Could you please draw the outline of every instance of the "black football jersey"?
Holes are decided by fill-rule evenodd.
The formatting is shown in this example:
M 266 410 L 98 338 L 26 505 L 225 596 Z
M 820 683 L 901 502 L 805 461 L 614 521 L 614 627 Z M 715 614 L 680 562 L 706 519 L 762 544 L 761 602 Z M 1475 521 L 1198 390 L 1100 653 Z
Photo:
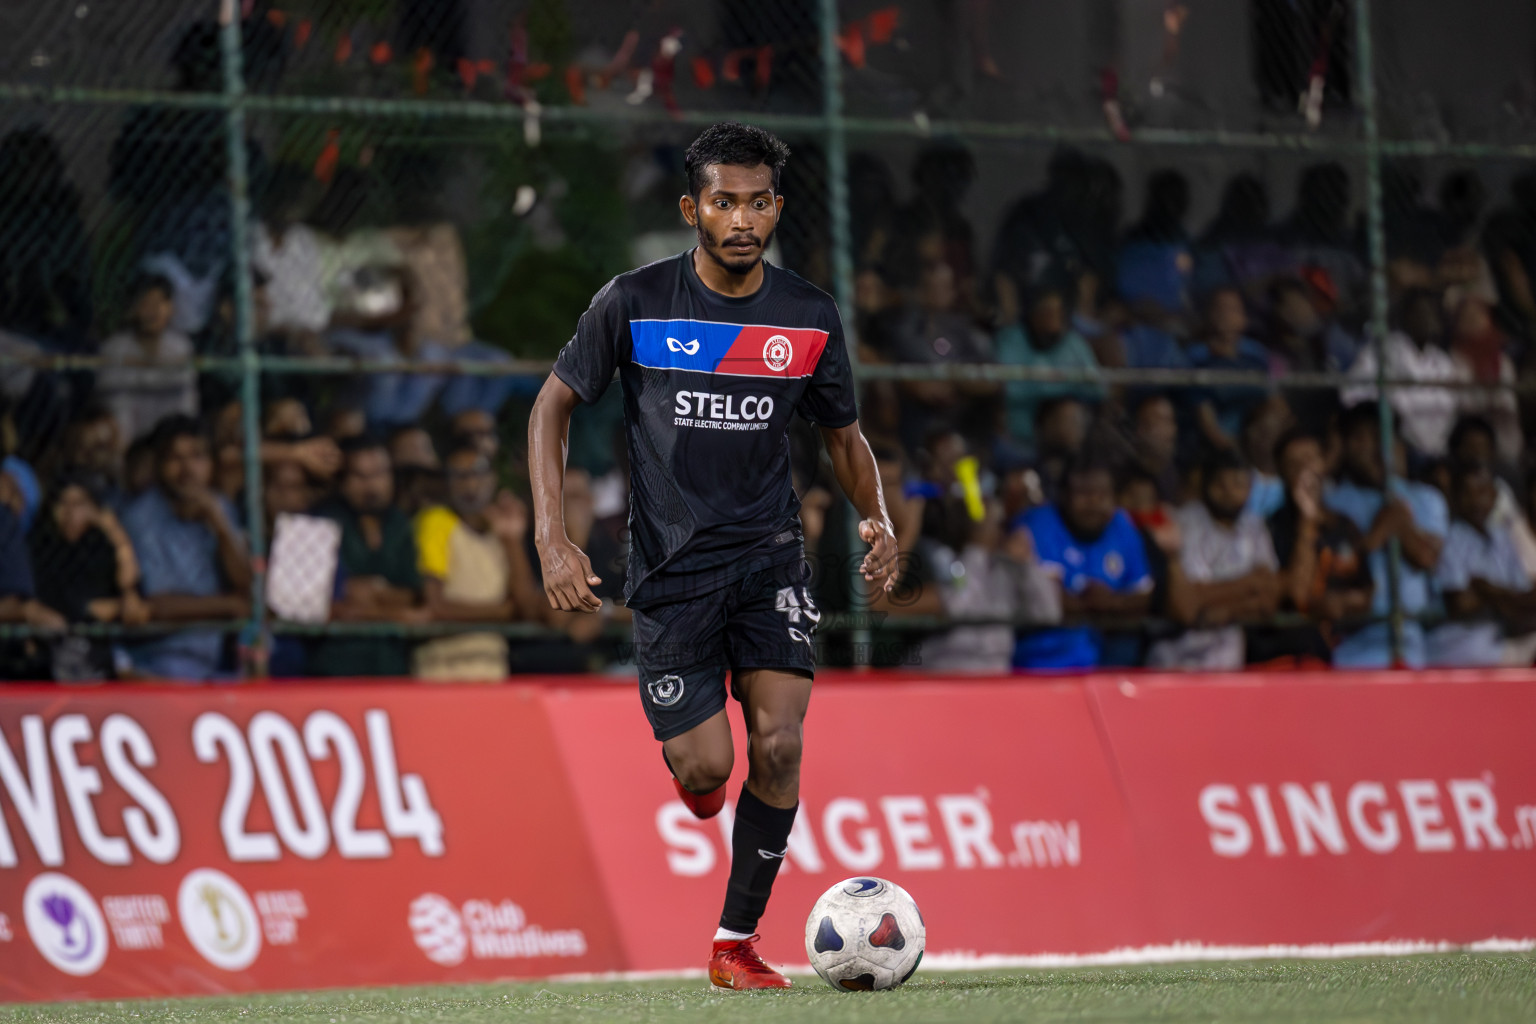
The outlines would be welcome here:
M 710 291 L 697 276 L 692 250 L 616 277 L 599 291 L 554 365 L 554 373 L 589 404 L 601 397 L 617 369 L 623 391 L 630 470 L 630 551 L 625 600 L 636 607 L 699 596 L 775 563 L 803 557 L 798 496 L 793 492 L 787 431 L 794 412 L 819 426 L 842 427 L 856 420 L 855 394 L 839 315 L 833 298 L 793 273 L 765 263 L 762 287 L 753 295 L 735 299 Z

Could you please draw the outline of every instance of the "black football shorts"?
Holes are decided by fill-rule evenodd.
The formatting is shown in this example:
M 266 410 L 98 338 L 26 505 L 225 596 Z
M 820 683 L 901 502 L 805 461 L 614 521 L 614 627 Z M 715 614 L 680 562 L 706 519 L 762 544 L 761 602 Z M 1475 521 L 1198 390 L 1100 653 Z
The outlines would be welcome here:
M 813 638 L 820 616 L 808 589 L 810 569 L 803 559 L 765 568 L 706 595 L 633 611 L 633 634 L 641 701 L 656 738 L 662 741 L 684 733 L 725 708 L 727 670 L 775 669 L 813 677 L 815 664 Z

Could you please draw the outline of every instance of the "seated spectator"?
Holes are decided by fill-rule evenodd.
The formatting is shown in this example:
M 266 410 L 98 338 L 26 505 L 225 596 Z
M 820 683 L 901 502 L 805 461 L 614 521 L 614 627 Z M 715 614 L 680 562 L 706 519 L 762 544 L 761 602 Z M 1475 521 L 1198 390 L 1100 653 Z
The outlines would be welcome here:
M 8 505 L 17 516 L 23 531 L 29 531 L 42 503 L 42 485 L 32 465 L 13 452 L 0 459 L 0 503 Z
M 1496 497 L 1491 519 L 1500 527 L 1509 532 L 1525 572 L 1536 580 L 1536 536 L 1510 483 L 1500 475 L 1494 474 Z M 1498 466 L 1498 447 L 1494 429 L 1488 421 L 1480 417 L 1469 415 L 1460 418 L 1452 432 L 1448 445 L 1450 458 L 1453 464 Z M 1450 491 L 1447 487 L 1446 500 L 1451 501 Z
M 414 525 L 420 572 L 426 603 L 434 621 L 481 623 L 547 619 L 548 602 L 536 581 L 525 547 L 529 518 L 526 506 L 504 490 L 498 495 L 492 465 L 476 446 L 455 447 L 447 456 L 448 504 L 431 506 L 418 515 Z M 417 678 L 438 681 L 502 681 L 508 675 L 508 644 L 502 633 L 472 632 L 424 642 L 414 653 L 414 673 Z
M 1036 408 L 1035 449 L 1035 462 L 1046 501 L 1056 501 L 1066 469 L 1083 452 L 1091 417 L 1083 403 L 1073 397 L 1062 397 L 1041 402 Z
M 1459 382 L 1467 376 L 1443 346 L 1444 325 L 1437 297 L 1426 289 L 1413 289 L 1403 297 L 1398 313 L 1398 327 L 1383 340 L 1386 377 L 1425 382 Z M 1458 392 L 1452 388 L 1415 386 L 1389 389 L 1389 399 L 1401 425 L 1402 437 L 1418 457 L 1442 457 L 1459 408 Z M 1374 347 L 1363 348 L 1349 376 L 1364 381 L 1375 381 L 1378 366 Z M 1341 397 L 1346 408 L 1379 397 L 1373 382 L 1346 388 Z
M 1276 441 L 1274 458 L 1284 487 L 1284 504 L 1268 518 L 1267 525 L 1281 569 L 1281 609 L 1306 615 L 1316 623 L 1302 630 L 1278 630 L 1257 636 L 1250 632 L 1250 647 L 1263 646 L 1251 660 L 1265 662 L 1287 655 L 1298 656 L 1314 655 L 1329 662 L 1338 625 L 1369 616 L 1373 597 L 1373 583 L 1360 532 L 1350 520 L 1324 505 L 1325 463 L 1322 442 L 1315 436 L 1293 428 Z
M 1055 503 L 1031 508 L 1010 526 L 1027 528 L 1041 566 L 1059 585 L 1064 616 L 1107 616 L 1132 618 L 1146 614 L 1154 587 L 1141 537 L 1127 514 L 1116 507 L 1114 474 L 1106 464 L 1082 458 L 1067 468 L 1061 498 Z M 1102 638 L 1098 629 L 1085 623 L 1027 632 L 1015 644 L 1014 667 L 1033 669 L 1092 668 L 1100 663 Z
M 1494 428 L 1497 444 L 1496 457 L 1489 460 L 1489 466 L 1511 466 L 1518 463 L 1524 450 L 1524 443 L 1517 395 L 1507 387 L 1516 383 L 1515 369 L 1505 350 L 1507 339 L 1494 323 L 1489 304 L 1478 298 L 1467 298 L 1460 304 L 1454 319 L 1451 347 L 1453 359 L 1466 379 L 1496 390 L 1481 391 L 1465 390 L 1458 393 L 1459 407 L 1465 414 L 1480 415 Z
M 1278 475 L 1275 460 L 1275 444 L 1294 423 L 1286 397 L 1275 393 L 1248 411 L 1239 436 L 1242 452 L 1251 468 L 1252 478 L 1247 510 L 1264 522 L 1284 503 L 1284 486 Z
M 1190 628 L 1177 637 L 1156 643 L 1149 652 L 1147 665 L 1160 668 L 1239 670 L 1245 662 L 1246 653 L 1243 624 L 1272 618 L 1279 595 L 1276 554 L 1263 521 L 1245 510 L 1251 485 L 1250 469 L 1234 451 L 1217 449 L 1202 465 L 1200 500 L 1186 504 L 1177 514 L 1181 538 L 1179 562 L 1185 584 L 1172 608 L 1176 620 Z
M 1288 276 L 1279 279 L 1269 289 L 1269 331 L 1265 339 L 1271 357 L 1279 362 L 1285 373 L 1342 373 L 1350 369 L 1357 357 L 1360 343 L 1333 319 L 1324 315 L 1313 288 L 1299 277 Z M 1331 421 L 1339 406 L 1339 392 L 1335 387 L 1295 389 L 1286 395 L 1298 422 L 1314 430 L 1321 430 Z
M 1159 502 L 1179 504 L 1181 499 L 1182 481 L 1176 462 L 1179 442 L 1178 420 L 1174 403 L 1166 393 L 1155 391 L 1141 391 L 1131 407 L 1132 431 L 1131 446 L 1134 463 L 1155 481 Z
M 973 520 L 963 499 L 949 499 L 946 520 L 951 532 L 927 557 L 929 565 L 948 568 L 935 582 L 944 615 L 951 619 L 982 618 L 1023 620 L 1033 624 L 1056 624 L 1061 619 L 1061 592 L 1054 578 L 1043 569 L 1033 549 L 1029 531 L 1021 526 L 1004 534 L 1001 502 L 986 500 L 983 520 Z M 990 625 L 958 625 L 923 640 L 922 668 L 937 671 L 1004 672 L 1010 667 L 1014 649 L 1014 626 L 1005 623 Z
M 207 440 L 197 422 L 186 416 L 170 416 L 156 427 L 153 437 L 156 483 L 127 506 L 122 521 L 139 561 L 143 589 L 153 621 L 199 621 L 242 618 L 248 614 L 251 571 L 245 541 L 234 525 L 236 516 L 228 501 L 211 489 L 212 463 Z M 209 680 L 221 674 L 223 635 L 216 631 L 184 630 L 153 640 L 133 644 L 127 649 L 134 673 L 144 676 L 185 680 Z
M 1119 504 L 1136 526 L 1141 538 L 1154 584 L 1148 609 L 1148 615 L 1167 619 L 1176 600 L 1182 601 L 1185 582 L 1180 562 L 1182 535 L 1176 508 L 1160 498 L 1155 478 L 1143 468 L 1134 465 L 1122 472 L 1119 489 Z M 1154 642 L 1176 633 L 1176 628 L 1156 624 L 1145 631 L 1146 636 L 1128 633 L 1112 634 L 1104 638 L 1101 665 L 1140 666 L 1143 661 L 1144 640 Z
M 175 308 L 174 291 L 167 278 L 151 275 L 141 280 L 133 290 L 129 330 L 114 334 L 101 344 L 100 355 L 106 364 L 96 376 L 96 396 L 112 410 L 122 437 L 129 443 L 149 434 L 159 420 L 170 414 L 198 415 L 197 379 L 190 362 L 195 352 L 190 338 L 170 327 Z
M 1193 369 L 1268 374 L 1270 356 L 1264 347 L 1246 335 L 1247 317 L 1241 295 L 1236 288 L 1221 288 L 1211 295 L 1207 304 L 1208 332 L 1204 341 L 1193 345 L 1188 352 L 1189 364 Z M 1243 422 L 1253 409 L 1265 401 L 1268 391 L 1264 385 L 1224 384 L 1197 388 L 1191 392 L 1197 426 L 1209 446 L 1237 451 Z
M 428 620 L 419 600 L 422 586 L 418 566 L 418 554 L 409 519 L 394 503 L 394 479 L 388 448 L 378 440 L 366 437 L 350 439 L 342 446 L 343 464 L 337 494 L 314 511 L 338 522 L 342 528 L 339 565 L 346 578 L 342 600 L 333 605 L 333 621 L 415 623 Z M 310 672 L 324 676 L 395 676 L 409 674 L 409 644 L 399 636 L 331 636 L 316 645 L 309 664 Z
M 443 465 L 431 435 L 425 430 L 416 426 L 401 426 L 390 434 L 388 445 L 390 458 L 396 474 L 395 503 L 407 517 L 413 517 L 429 506 L 441 504 L 445 497 Z
M 341 599 L 344 588 L 344 576 L 336 565 L 317 566 L 321 548 L 308 550 L 292 565 L 288 564 L 289 552 L 277 543 L 277 522 L 280 516 L 313 518 L 309 514 L 314 501 L 315 487 L 309 475 L 297 461 L 284 460 L 264 463 L 262 492 L 267 535 L 271 543 L 267 579 L 267 598 L 271 613 L 276 617 L 285 617 L 282 602 L 274 595 L 292 587 L 293 591 L 310 593 L 317 575 L 322 583 L 328 569 L 332 580 L 330 597 L 333 604 Z M 269 637 L 267 675 L 277 679 L 298 679 L 309 675 L 308 657 L 316 642 L 306 637 L 284 632 Z
M 1368 556 L 1373 585 L 1372 617 L 1386 617 L 1391 609 L 1387 546 L 1394 537 L 1400 542 L 1402 555 L 1398 583 L 1399 604 L 1404 616 L 1402 631 L 1402 661 L 1413 669 L 1425 665 L 1424 631 L 1416 619 L 1431 609 L 1431 579 L 1450 523 L 1444 498 L 1430 486 L 1409 482 L 1394 474 L 1391 493 L 1385 496 L 1386 465 L 1382 450 L 1378 406 L 1366 402 L 1348 410 L 1340 421 L 1342 461 L 1338 483 L 1325 493 L 1324 506 L 1350 520 L 1362 535 L 1359 549 Z M 1349 632 L 1334 649 L 1334 666 L 1344 668 L 1386 668 L 1392 665 L 1391 636 L 1388 622 L 1376 622 Z
M 8 506 L 0 504 L 0 623 L 18 623 L 42 630 L 62 630 L 68 621 L 56 611 L 48 607 L 37 599 L 32 569 L 25 539 L 16 516 Z
M 884 349 L 895 362 L 936 365 L 989 362 L 994 356 L 990 339 L 974 327 L 970 318 L 957 310 L 958 297 L 952 269 L 944 261 L 932 261 L 922 269 L 916 303 L 883 322 Z M 990 400 L 999 392 L 996 383 L 930 380 L 901 382 L 898 387 L 903 413 L 898 425 L 904 445 L 917 447 L 938 417 L 953 417 L 958 409 L 966 415 L 961 429 L 970 439 L 991 436 Z
M 302 220 L 311 204 L 307 192 L 313 179 L 304 169 L 286 163 L 272 169 L 272 178 L 260 198 L 261 217 L 253 227 L 251 243 L 253 269 L 265 278 L 266 329 L 301 336 L 297 348 L 312 348 L 331 321 L 331 302 L 324 289 L 327 273 L 323 238 Z
M 1432 630 L 1427 638 L 1427 664 L 1444 667 L 1531 666 L 1536 657 L 1536 588 L 1521 564 L 1510 533 L 1493 519 L 1496 494 L 1493 475 L 1486 464 L 1458 464 L 1452 472 L 1452 519 L 1435 573 L 1450 620 Z
M 1000 329 L 995 339 L 996 357 L 999 363 L 1042 369 L 1097 370 L 1097 363 L 1086 341 L 1068 323 L 1064 295 L 1058 287 L 1044 286 L 1033 291 L 1026 300 L 1023 323 L 1012 323 Z M 1103 387 L 1089 382 L 1057 382 L 1033 380 L 1008 382 L 1003 386 L 1008 440 L 1026 452 L 1033 449 L 1036 410 L 1041 402 L 1060 397 L 1070 397 L 1085 402 L 1098 402 L 1103 396 Z
M 500 438 L 495 417 L 490 413 L 478 408 L 468 408 L 454 415 L 449 422 L 449 433 L 454 446 L 467 442 L 478 448 L 494 468 L 500 451 Z
M 1118 253 L 1116 277 L 1121 295 L 1129 304 L 1153 303 L 1165 313 L 1181 314 L 1187 311 L 1189 284 L 1194 265 L 1189 238 L 1183 223 L 1189 209 L 1190 193 L 1187 179 L 1179 171 L 1163 169 L 1153 173 L 1148 181 L 1146 204 L 1142 220 L 1128 231 Z
M 59 461 L 62 471 L 84 474 L 92 478 L 91 487 L 105 507 L 119 513 L 125 504 L 122 487 L 123 455 L 120 431 L 111 410 L 102 404 L 93 402 L 80 409 L 65 427 Z
M 98 477 L 77 470 L 63 475 L 55 484 L 47 508 L 28 540 L 39 600 L 58 611 L 71 623 L 117 622 L 132 626 L 149 621 L 149 608 L 139 594 L 139 563 L 127 534 L 98 491 Z M 111 678 L 115 671 L 112 644 L 103 638 L 68 636 L 53 642 L 51 656 L 52 677 L 57 680 L 86 680 Z

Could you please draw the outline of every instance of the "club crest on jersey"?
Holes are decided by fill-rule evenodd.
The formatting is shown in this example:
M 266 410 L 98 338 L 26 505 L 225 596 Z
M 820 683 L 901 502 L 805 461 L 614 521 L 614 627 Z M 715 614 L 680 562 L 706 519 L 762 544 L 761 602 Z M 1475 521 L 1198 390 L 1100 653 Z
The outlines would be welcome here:
M 772 370 L 776 372 L 782 372 L 790 363 L 793 357 L 793 348 L 788 338 L 783 335 L 773 335 L 765 344 L 763 355 L 765 364 Z
M 686 342 L 682 342 L 675 338 L 669 337 L 666 340 L 668 349 L 673 352 L 681 352 L 689 355 L 693 355 L 697 353 L 701 343 L 696 339 Z
M 667 674 L 647 684 L 647 690 L 653 703 L 663 707 L 669 707 L 677 703 L 682 697 L 684 693 L 684 681 L 678 674 Z

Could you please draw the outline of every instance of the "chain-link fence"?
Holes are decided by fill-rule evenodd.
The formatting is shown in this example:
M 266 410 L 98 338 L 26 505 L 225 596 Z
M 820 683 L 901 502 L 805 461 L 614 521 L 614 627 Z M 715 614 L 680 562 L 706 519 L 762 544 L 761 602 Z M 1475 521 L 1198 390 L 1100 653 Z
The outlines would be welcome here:
M 566 526 L 603 576 L 604 615 L 560 616 L 543 603 L 528 521 L 526 426 L 534 394 L 593 293 L 614 275 L 694 244 L 677 211 L 684 148 L 701 126 L 726 118 L 762 123 L 791 144 L 785 213 L 769 257 L 836 295 L 848 326 L 861 403 L 909 571 L 898 594 L 877 599 L 857 584 L 856 525 L 808 426 L 790 436 L 821 605 L 820 653 L 829 663 L 988 666 L 1432 661 L 1436 627 L 1448 659 L 1520 658 L 1529 576 L 1452 571 L 1469 560 L 1536 570 L 1524 445 L 1531 410 L 1519 377 L 1536 350 L 1534 148 L 1536 15 L 1509 3 L 1371 5 L 1367 0 L 1252 0 L 1248 4 L 1110 0 L 1044 6 L 979 0 L 235 0 L 103 6 L 19 1 L 0 14 L 0 497 L 11 511 L 0 599 L 7 676 L 73 678 L 406 674 L 455 679 L 623 665 L 629 658 L 622 592 L 628 493 L 620 395 L 578 410 L 572 428 Z M 1463 530 L 1491 482 L 1502 547 L 1472 550 Z M 1111 529 L 1085 512 L 1107 484 Z

